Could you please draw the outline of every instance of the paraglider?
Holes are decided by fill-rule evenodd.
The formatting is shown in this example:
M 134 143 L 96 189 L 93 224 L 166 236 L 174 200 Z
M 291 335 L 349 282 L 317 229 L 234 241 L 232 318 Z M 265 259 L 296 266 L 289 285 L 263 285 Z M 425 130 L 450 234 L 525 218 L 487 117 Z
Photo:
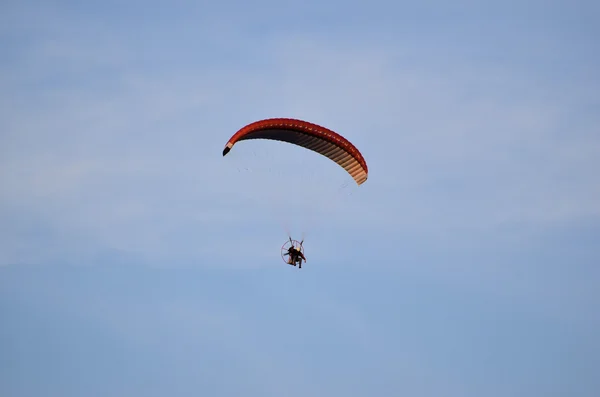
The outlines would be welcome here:
M 348 172 L 359 186 L 368 179 L 368 168 L 366 162 L 358 149 L 344 137 L 324 127 L 301 120 L 280 118 L 261 120 L 247 125 L 236 132 L 228 141 L 223 151 L 223 156 L 227 155 L 237 142 L 254 139 L 263 139 L 280 141 L 290 143 L 316 152 L 334 161 Z
M 361 152 L 349 141 L 341 135 L 327 128 L 302 120 L 287 118 L 274 118 L 256 121 L 241 128 L 228 140 L 223 151 L 223 156 L 227 155 L 232 149 L 235 144 L 242 141 L 260 139 L 285 142 L 316 152 L 338 164 L 351 176 L 358 186 L 362 185 L 368 179 L 368 166 Z M 303 245 L 290 237 L 282 248 L 282 259 L 288 264 L 301 267 L 302 261 L 306 262 Z

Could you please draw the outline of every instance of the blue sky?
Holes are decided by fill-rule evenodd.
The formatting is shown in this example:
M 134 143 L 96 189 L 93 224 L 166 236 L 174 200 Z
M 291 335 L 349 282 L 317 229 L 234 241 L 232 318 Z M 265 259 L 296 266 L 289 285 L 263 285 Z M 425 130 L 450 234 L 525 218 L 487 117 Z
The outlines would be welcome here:
M 600 53 L 597 46 L 599 6 L 592 1 L 322 2 L 140 2 L 3 1 L 0 12 L 0 395 L 5 396 L 347 396 L 382 395 L 439 396 L 597 396 L 600 392 L 600 310 L 600 177 Z M 224 159 L 220 154 L 228 138 L 244 124 L 267 117 L 291 117 L 309 120 L 340 132 L 359 147 L 370 166 L 369 180 L 361 187 L 350 186 L 342 169 L 315 154 L 282 144 L 263 142 L 240 144 Z M 301 270 L 282 264 L 278 250 L 290 231 L 294 237 L 306 236 L 307 265 Z M 299 185 L 294 195 L 287 192 L 291 179 Z

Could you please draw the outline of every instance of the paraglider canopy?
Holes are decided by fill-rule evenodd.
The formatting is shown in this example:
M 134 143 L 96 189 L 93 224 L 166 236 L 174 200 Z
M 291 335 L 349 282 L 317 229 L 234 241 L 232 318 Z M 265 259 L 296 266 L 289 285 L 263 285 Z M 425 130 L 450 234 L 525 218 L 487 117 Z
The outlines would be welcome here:
M 365 160 L 359 150 L 345 138 L 337 133 L 324 127 L 305 121 L 286 118 L 273 118 L 254 122 L 245 126 L 236 132 L 228 141 L 223 151 L 223 156 L 227 155 L 234 145 L 239 141 L 255 139 L 265 139 L 285 142 L 297 145 L 318 153 L 330 159 L 346 170 L 359 186 L 368 179 L 368 168 Z

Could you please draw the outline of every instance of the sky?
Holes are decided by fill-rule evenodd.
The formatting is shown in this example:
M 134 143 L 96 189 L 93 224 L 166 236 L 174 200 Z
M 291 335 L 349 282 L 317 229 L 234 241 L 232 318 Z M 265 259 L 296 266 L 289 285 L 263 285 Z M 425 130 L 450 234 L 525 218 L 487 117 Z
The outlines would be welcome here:
M 6 1 L 0 4 L 0 393 L 5 397 L 61 396 L 344 396 L 385 395 L 469 397 L 600 396 L 600 176 L 600 53 L 598 46 L 600 6 L 594 1 L 266 1 Z M 270 117 L 294 117 L 332 128 L 358 146 L 369 166 L 369 180 L 358 188 L 339 166 L 316 154 L 287 144 L 264 141 L 239 143 L 226 158 L 221 152 L 229 137 L 247 123 Z M 306 264 L 300 269 L 283 264 L 279 249 L 289 235 L 305 241 Z

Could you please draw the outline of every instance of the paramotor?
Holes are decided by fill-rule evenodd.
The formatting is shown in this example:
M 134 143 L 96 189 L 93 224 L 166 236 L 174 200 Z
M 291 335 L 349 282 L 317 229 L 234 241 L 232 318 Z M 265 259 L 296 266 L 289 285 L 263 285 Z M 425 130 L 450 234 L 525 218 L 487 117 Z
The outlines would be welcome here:
M 299 242 L 290 238 L 284 243 L 281 248 L 281 256 L 284 262 L 291 265 L 295 266 L 299 262 L 301 269 L 301 264 L 302 260 L 306 261 L 304 254 L 303 241 Z
M 222 153 L 224 157 L 230 152 L 235 144 L 242 141 L 259 139 L 286 142 L 315 152 L 326 157 L 339 165 L 351 176 L 358 186 L 362 185 L 368 178 L 368 166 L 361 152 L 349 141 L 344 137 L 337 133 L 324 127 L 302 120 L 287 118 L 272 118 L 253 122 L 239 129 L 227 142 Z M 281 256 L 285 263 L 301 267 L 302 260 L 306 261 L 302 242 L 290 239 L 281 247 Z

